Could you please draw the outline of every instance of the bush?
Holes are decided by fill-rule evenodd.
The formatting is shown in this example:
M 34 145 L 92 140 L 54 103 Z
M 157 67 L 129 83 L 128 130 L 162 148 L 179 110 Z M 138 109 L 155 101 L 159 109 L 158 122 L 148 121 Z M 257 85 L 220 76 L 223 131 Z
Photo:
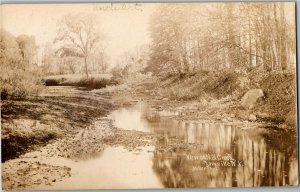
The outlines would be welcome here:
M 1 65 L 0 76 L 0 85 L 1 99 L 21 99 L 27 96 L 31 95 L 35 95 L 39 93 L 43 86 L 40 80 L 41 73 L 36 65 L 32 61 L 36 52 L 34 38 L 25 36 L 24 35 L 20 36 L 16 39 L 13 35 L 1 29 L 0 30 L 1 37 L 0 40 L 0 61 Z M 21 52 L 26 52 L 26 54 L 21 55 Z
M 0 81 L 0 86 L 1 98 L 2 100 L 9 99 L 22 99 L 28 96 L 34 96 L 38 95 L 43 88 L 43 84 L 40 80 L 39 73 L 37 69 L 35 72 L 31 71 L 16 70 L 8 72 L 9 70 L 10 69 L 6 69 L 6 75 L 1 76 Z
M 111 70 L 112 78 L 111 77 L 112 81 L 116 84 L 120 84 L 123 83 L 124 76 L 123 73 L 123 69 L 117 66 L 115 67 Z
M 91 89 L 100 89 L 106 87 L 108 85 L 110 85 L 110 79 L 106 79 L 104 78 L 100 79 L 96 79 L 92 77 L 88 79 L 82 79 L 77 83 L 73 84 L 69 84 L 73 86 L 85 87 Z
M 47 79 L 42 81 L 44 82 L 46 86 L 58 86 L 59 85 L 59 81 L 56 79 Z

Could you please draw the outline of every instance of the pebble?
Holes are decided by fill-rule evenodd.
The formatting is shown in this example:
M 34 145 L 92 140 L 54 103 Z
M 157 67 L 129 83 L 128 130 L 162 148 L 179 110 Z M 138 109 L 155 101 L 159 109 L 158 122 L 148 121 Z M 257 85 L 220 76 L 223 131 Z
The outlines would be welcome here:
M 257 119 L 255 115 L 251 114 L 249 116 L 249 121 L 256 121 Z
M 234 118 L 237 116 L 234 114 L 229 114 L 229 117 Z

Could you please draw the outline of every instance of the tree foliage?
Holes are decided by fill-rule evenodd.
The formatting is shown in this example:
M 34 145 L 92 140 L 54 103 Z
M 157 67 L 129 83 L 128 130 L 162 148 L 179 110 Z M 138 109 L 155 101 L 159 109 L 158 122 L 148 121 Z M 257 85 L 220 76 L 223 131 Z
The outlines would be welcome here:
M 41 84 L 40 77 L 41 73 L 35 63 L 35 58 L 37 49 L 34 38 L 25 35 L 21 35 L 16 38 L 16 37 L 2 29 L 1 28 L 0 53 L 0 61 L 1 65 L 0 76 L 0 84 L 1 98 L 6 99 L 7 97 L 16 98 L 24 98 L 25 96 L 37 94 L 40 90 L 42 86 Z
M 97 24 L 92 15 L 78 14 L 71 14 L 63 17 L 59 22 L 59 28 L 57 33 L 57 37 L 55 38 L 54 42 L 60 44 L 60 48 L 57 51 L 60 56 L 72 56 L 81 57 L 84 59 L 85 71 L 87 78 L 88 76 L 88 58 L 91 53 L 104 37 L 102 33 L 96 29 L 96 24 Z

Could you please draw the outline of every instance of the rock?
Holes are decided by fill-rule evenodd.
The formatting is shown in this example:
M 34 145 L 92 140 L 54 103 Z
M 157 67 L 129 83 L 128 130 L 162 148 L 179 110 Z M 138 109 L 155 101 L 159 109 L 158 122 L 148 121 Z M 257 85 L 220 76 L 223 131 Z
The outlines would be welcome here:
M 229 121 L 225 118 L 222 118 L 221 121 L 223 122 L 227 122 Z
M 215 117 L 216 120 L 221 120 L 222 118 L 223 117 L 219 114 L 216 114 Z
M 266 118 L 270 116 L 266 113 L 258 112 L 256 113 L 257 117 L 264 118 Z
M 234 118 L 237 116 L 234 114 L 229 114 L 229 117 Z
M 162 100 L 163 98 L 159 96 L 155 96 L 155 99 L 158 100 Z
M 232 122 L 234 120 L 230 117 L 227 117 L 228 122 Z
M 285 124 L 280 124 L 278 127 L 282 129 L 287 129 L 289 127 Z
M 161 99 L 164 101 L 168 101 L 170 99 L 166 98 Z
M 250 90 L 242 97 L 241 102 L 241 107 L 242 105 L 245 109 L 249 109 L 253 108 L 253 107 L 259 98 L 264 97 L 264 94 L 262 89 L 252 89 Z
M 249 121 L 256 121 L 257 119 L 255 115 L 251 114 L 249 116 Z

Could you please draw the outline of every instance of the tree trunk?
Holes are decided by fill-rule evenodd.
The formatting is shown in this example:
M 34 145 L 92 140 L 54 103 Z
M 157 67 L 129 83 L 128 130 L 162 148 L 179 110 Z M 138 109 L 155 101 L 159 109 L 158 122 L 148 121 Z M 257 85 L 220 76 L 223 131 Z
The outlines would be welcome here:
M 281 51 L 280 49 L 281 55 L 281 66 L 282 70 L 286 70 L 287 68 L 287 59 L 288 55 L 286 39 L 286 21 L 285 16 L 284 5 L 282 2 L 280 5 L 280 24 L 281 22 L 280 30 L 280 34 L 279 34 L 281 38 Z
M 208 70 L 209 66 L 209 55 L 207 54 L 206 69 Z
M 252 67 L 252 42 L 251 29 L 250 18 L 248 21 L 249 28 L 249 32 L 248 30 L 249 34 L 248 33 L 249 36 L 249 67 Z
M 281 51 L 280 53 L 281 47 L 281 41 L 279 25 L 277 10 L 277 5 L 278 4 L 274 3 L 274 14 L 275 30 L 273 34 L 273 49 L 276 62 L 275 63 L 274 69 L 280 69 L 281 71 Z
M 255 39 L 255 66 L 258 66 L 259 64 L 259 57 L 258 59 L 259 51 L 257 39 Z
M 276 41 L 274 37 L 273 36 L 272 43 L 272 48 L 273 62 L 272 68 L 271 68 L 272 70 L 276 69 L 276 68 L 278 65 L 279 60 L 278 59 L 278 53 L 276 47 Z
M 88 71 L 87 60 L 87 56 L 85 56 L 84 58 L 85 70 L 87 79 L 88 77 Z
M 221 65 L 221 68 L 227 68 L 226 54 L 225 47 L 223 47 L 223 65 Z

